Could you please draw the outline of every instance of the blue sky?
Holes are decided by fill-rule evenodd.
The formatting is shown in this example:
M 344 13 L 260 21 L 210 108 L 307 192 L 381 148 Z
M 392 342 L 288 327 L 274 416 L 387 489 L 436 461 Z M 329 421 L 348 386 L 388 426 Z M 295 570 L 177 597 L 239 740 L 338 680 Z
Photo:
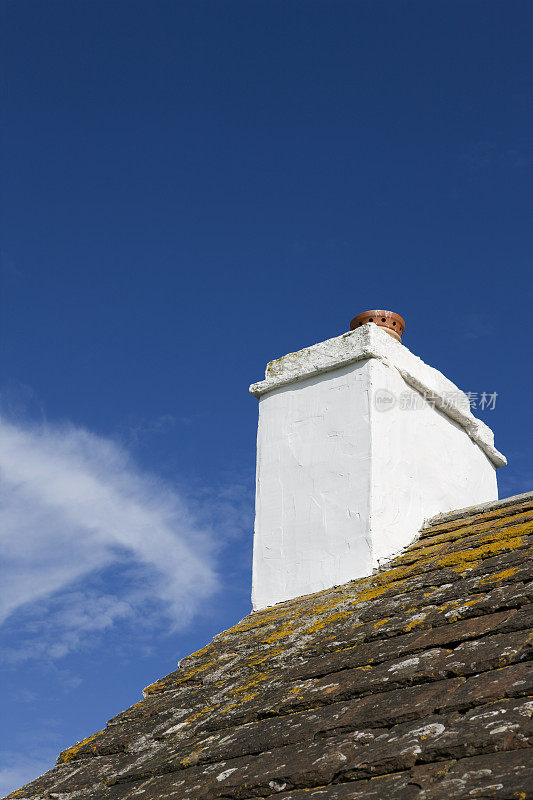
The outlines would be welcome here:
M 3 558 L 1 792 L 14 788 L 50 767 L 59 750 L 103 727 L 107 719 L 139 699 L 142 687 L 175 668 L 176 661 L 249 612 L 257 401 L 248 395 L 248 383 L 261 378 L 267 360 L 344 332 L 354 314 L 373 307 L 394 309 L 406 319 L 405 345 L 469 392 L 498 392 L 496 408 L 478 413 L 496 432 L 496 445 L 510 460 L 500 474 L 501 496 L 533 489 L 531 332 L 532 18 L 531 3 L 482 1 L 194 0 L 3 1 L 2 28 L 4 128 L 0 292 L 0 529 Z

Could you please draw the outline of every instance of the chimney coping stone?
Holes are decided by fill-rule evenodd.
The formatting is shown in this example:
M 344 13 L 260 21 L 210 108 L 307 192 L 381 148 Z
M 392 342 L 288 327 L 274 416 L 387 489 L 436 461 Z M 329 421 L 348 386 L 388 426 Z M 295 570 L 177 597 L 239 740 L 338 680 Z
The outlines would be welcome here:
M 374 323 L 367 323 L 357 329 L 274 360 L 267 364 L 264 380 L 251 385 L 249 390 L 252 395 L 259 398 L 271 391 L 294 384 L 298 381 L 334 370 L 365 359 L 376 358 L 391 368 L 396 369 L 407 384 L 424 396 L 429 396 L 437 409 L 460 425 L 497 468 L 508 464 L 505 456 L 494 447 L 494 434 L 488 426 L 472 414 L 467 396 L 451 381 L 436 369 L 426 364 L 401 343 L 396 341 Z M 450 403 L 450 394 L 456 398 L 456 402 Z

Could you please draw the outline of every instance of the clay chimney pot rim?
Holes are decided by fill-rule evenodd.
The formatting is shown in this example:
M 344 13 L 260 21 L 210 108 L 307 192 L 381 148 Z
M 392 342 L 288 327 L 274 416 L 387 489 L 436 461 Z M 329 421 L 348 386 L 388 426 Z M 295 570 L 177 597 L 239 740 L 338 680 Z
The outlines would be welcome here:
M 363 325 L 372 322 L 381 327 L 390 335 L 399 342 L 405 329 L 405 320 L 398 314 L 389 310 L 377 309 L 367 311 L 362 312 L 352 319 L 350 325 L 350 329 L 354 330 Z

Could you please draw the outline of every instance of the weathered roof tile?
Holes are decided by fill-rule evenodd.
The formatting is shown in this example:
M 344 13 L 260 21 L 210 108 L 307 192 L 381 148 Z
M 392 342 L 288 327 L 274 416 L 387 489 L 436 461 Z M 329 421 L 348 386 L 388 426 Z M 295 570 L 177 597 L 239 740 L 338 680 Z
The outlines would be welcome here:
M 182 660 L 179 669 L 146 688 L 146 698 L 110 720 L 105 729 L 62 753 L 55 768 L 9 797 L 72 800 L 124 800 L 128 798 L 192 800 L 248 800 L 259 797 L 287 800 L 445 800 L 473 798 L 526 798 L 533 779 L 525 748 L 530 747 L 533 676 L 531 665 L 532 618 L 531 545 L 533 534 L 533 501 L 525 496 L 481 509 L 471 509 L 437 518 L 403 554 L 376 575 L 249 615 L 201 650 Z

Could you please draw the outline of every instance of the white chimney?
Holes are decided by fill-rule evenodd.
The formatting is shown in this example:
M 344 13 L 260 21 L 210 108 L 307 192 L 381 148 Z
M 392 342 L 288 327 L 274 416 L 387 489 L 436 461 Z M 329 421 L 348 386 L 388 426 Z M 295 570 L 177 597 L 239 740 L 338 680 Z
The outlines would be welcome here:
M 399 315 L 379 310 L 359 315 L 352 322 L 353 331 L 268 363 L 265 380 L 250 386 L 250 392 L 259 399 L 252 603 L 255 610 L 365 576 L 412 541 L 426 519 L 438 513 L 497 499 L 496 468 L 507 463 L 505 457 L 495 449 L 493 431 L 471 414 L 468 398 L 447 378 L 412 354 L 400 341 L 405 324 Z

